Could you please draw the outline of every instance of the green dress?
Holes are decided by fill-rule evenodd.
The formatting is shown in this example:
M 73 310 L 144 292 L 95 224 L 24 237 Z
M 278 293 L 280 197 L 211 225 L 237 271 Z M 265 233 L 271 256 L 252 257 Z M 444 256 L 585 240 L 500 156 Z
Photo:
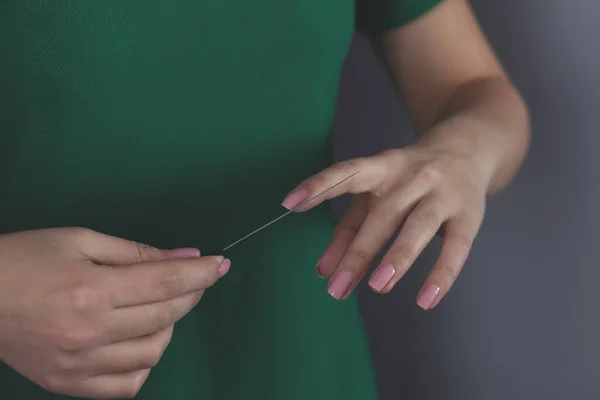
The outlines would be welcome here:
M 280 201 L 300 180 L 330 165 L 329 139 L 341 70 L 358 20 L 363 28 L 375 31 L 392 28 L 408 22 L 431 8 L 438 0 L 372 0 L 357 8 L 354 0 L 152 0 L 104 1 L 60 0 L 2 0 L 0 8 L 0 233 L 56 226 L 81 226 L 165 248 L 193 246 L 207 252 L 221 247 L 282 212 Z M 308 214 L 291 216 L 227 253 L 234 263 L 228 275 L 207 292 L 197 308 L 176 325 L 172 343 L 137 398 L 146 400 L 221 399 L 375 399 L 376 393 L 366 342 L 354 298 L 338 303 L 326 293 L 326 282 L 315 275 L 315 263 L 326 246 L 336 222 L 323 205 Z M 0 398 L 46 400 L 63 398 L 46 392 L 0 363 Z

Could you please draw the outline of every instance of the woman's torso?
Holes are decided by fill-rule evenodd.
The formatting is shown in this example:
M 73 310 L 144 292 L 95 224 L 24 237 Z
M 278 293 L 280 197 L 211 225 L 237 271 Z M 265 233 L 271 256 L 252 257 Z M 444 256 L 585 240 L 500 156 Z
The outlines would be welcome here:
M 10 0 L 0 3 L 0 232 L 56 226 L 76 225 L 166 248 L 195 246 L 206 252 L 220 247 L 282 212 L 279 202 L 298 181 L 329 165 L 329 139 L 340 71 L 354 32 L 354 0 L 268 0 L 86 1 Z M 364 399 L 373 397 L 372 376 L 354 300 L 336 303 L 326 294 L 324 282 L 315 276 L 314 265 L 329 238 L 334 224 L 325 207 L 304 215 L 293 215 L 234 249 L 229 255 L 234 262 L 230 274 L 207 293 L 198 308 L 176 325 L 173 342 L 141 392 L 140 399 L 306 399 Z M 55 399 L 0 365 L 0 398 Z

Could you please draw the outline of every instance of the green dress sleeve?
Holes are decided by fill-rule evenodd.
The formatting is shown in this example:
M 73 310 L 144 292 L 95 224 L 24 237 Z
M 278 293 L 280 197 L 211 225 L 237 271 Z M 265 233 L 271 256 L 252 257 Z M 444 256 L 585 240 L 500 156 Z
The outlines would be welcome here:
M 358 0 L 357 5 L 357 29 L 361 32 L 367 34 L 374 34 L 379 33 L 399 27 L 416 19 L 436 6 L 444 0 Z

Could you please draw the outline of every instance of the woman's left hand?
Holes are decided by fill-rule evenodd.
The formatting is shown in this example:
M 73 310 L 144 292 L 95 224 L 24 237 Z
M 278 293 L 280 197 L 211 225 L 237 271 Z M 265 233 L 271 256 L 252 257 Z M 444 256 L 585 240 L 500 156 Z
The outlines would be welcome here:
M 417 297 L 417 302 L 424 310 L 435 307 L 452 286 L 463 266 L 482 221 L 490 178 L 490 166 L 464 152 L 451 150 L 449 146 L 444 146 L 443 135 L 441 139 L 422 140 L 402 149 L 389 150 L 372 157 L 354 159 L 336 164 L 305 180 L 287 196 L 282 205 L 290 209 L 356 172 L 361 171 L 347 181 L 298 210 L 304 212 L 329 199 L 348 193 L 356 194 L 353 204 L 335 230 L 331 241 L 317 265 L 318 275 L 329 278 L 328 292 L 338 300 L 347 298 L 366 273 L 370 265 L 400 228 L 399 234 L 368 281 L 371 288 L 379 293 L 388 293 L 403 276 L 438 232 L 444 239 L 439 258 Z

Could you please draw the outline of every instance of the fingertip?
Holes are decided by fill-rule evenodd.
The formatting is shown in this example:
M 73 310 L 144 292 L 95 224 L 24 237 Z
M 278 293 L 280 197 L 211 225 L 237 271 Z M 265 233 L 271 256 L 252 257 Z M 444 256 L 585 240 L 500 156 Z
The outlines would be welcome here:
M 319 277 L 323 279 L 327 278 L 328 275 L 322 272 L 321 267 L 323 260 L 324 256 L 325 255 L 321 256 L 316 265 L 316 272 Z
M 219 278 L 221 278 L 227 274 L 231 266 L 231 261 L 228 259 L 223 259 L 219 267 Z
M 383 295 L 388 294 L 392 290 L 394 286 L 389 287 L 382 288 L 384 289 L 379 290 L 375 288 L 369 284 L 369 286 L 372 292 L 376 293 L 374 294 Z
M 440 292 L 440 287 L 434 283 L 426 283 L 422 288 L 419 293 L 417 297 L 417 304 L 424 310 L 430 310 L 438 299 Z
M 378 266 L 372 274 L 370 278 L 368 283 L 372 290 L 378 293 L 383 293 L 386 288 L 392 280 L 396 273 L 396 269 L 393 265 L 389 263 L 385 263 Z
M 281 204 L 285 209 L 291 210 L 297 207 L 309 197 L 309 191 L 304 187 L 297 187 L 288 194 L 285 198 Z
M 356 275 L 353 271 L 349 271 L 341 271 L 334 276 L 330 278 L 328 285 L 327 290 L 330 296 L 337 300 L 343 300 L 349 297 L 350 294 L 355 281 L 355 275 Z

